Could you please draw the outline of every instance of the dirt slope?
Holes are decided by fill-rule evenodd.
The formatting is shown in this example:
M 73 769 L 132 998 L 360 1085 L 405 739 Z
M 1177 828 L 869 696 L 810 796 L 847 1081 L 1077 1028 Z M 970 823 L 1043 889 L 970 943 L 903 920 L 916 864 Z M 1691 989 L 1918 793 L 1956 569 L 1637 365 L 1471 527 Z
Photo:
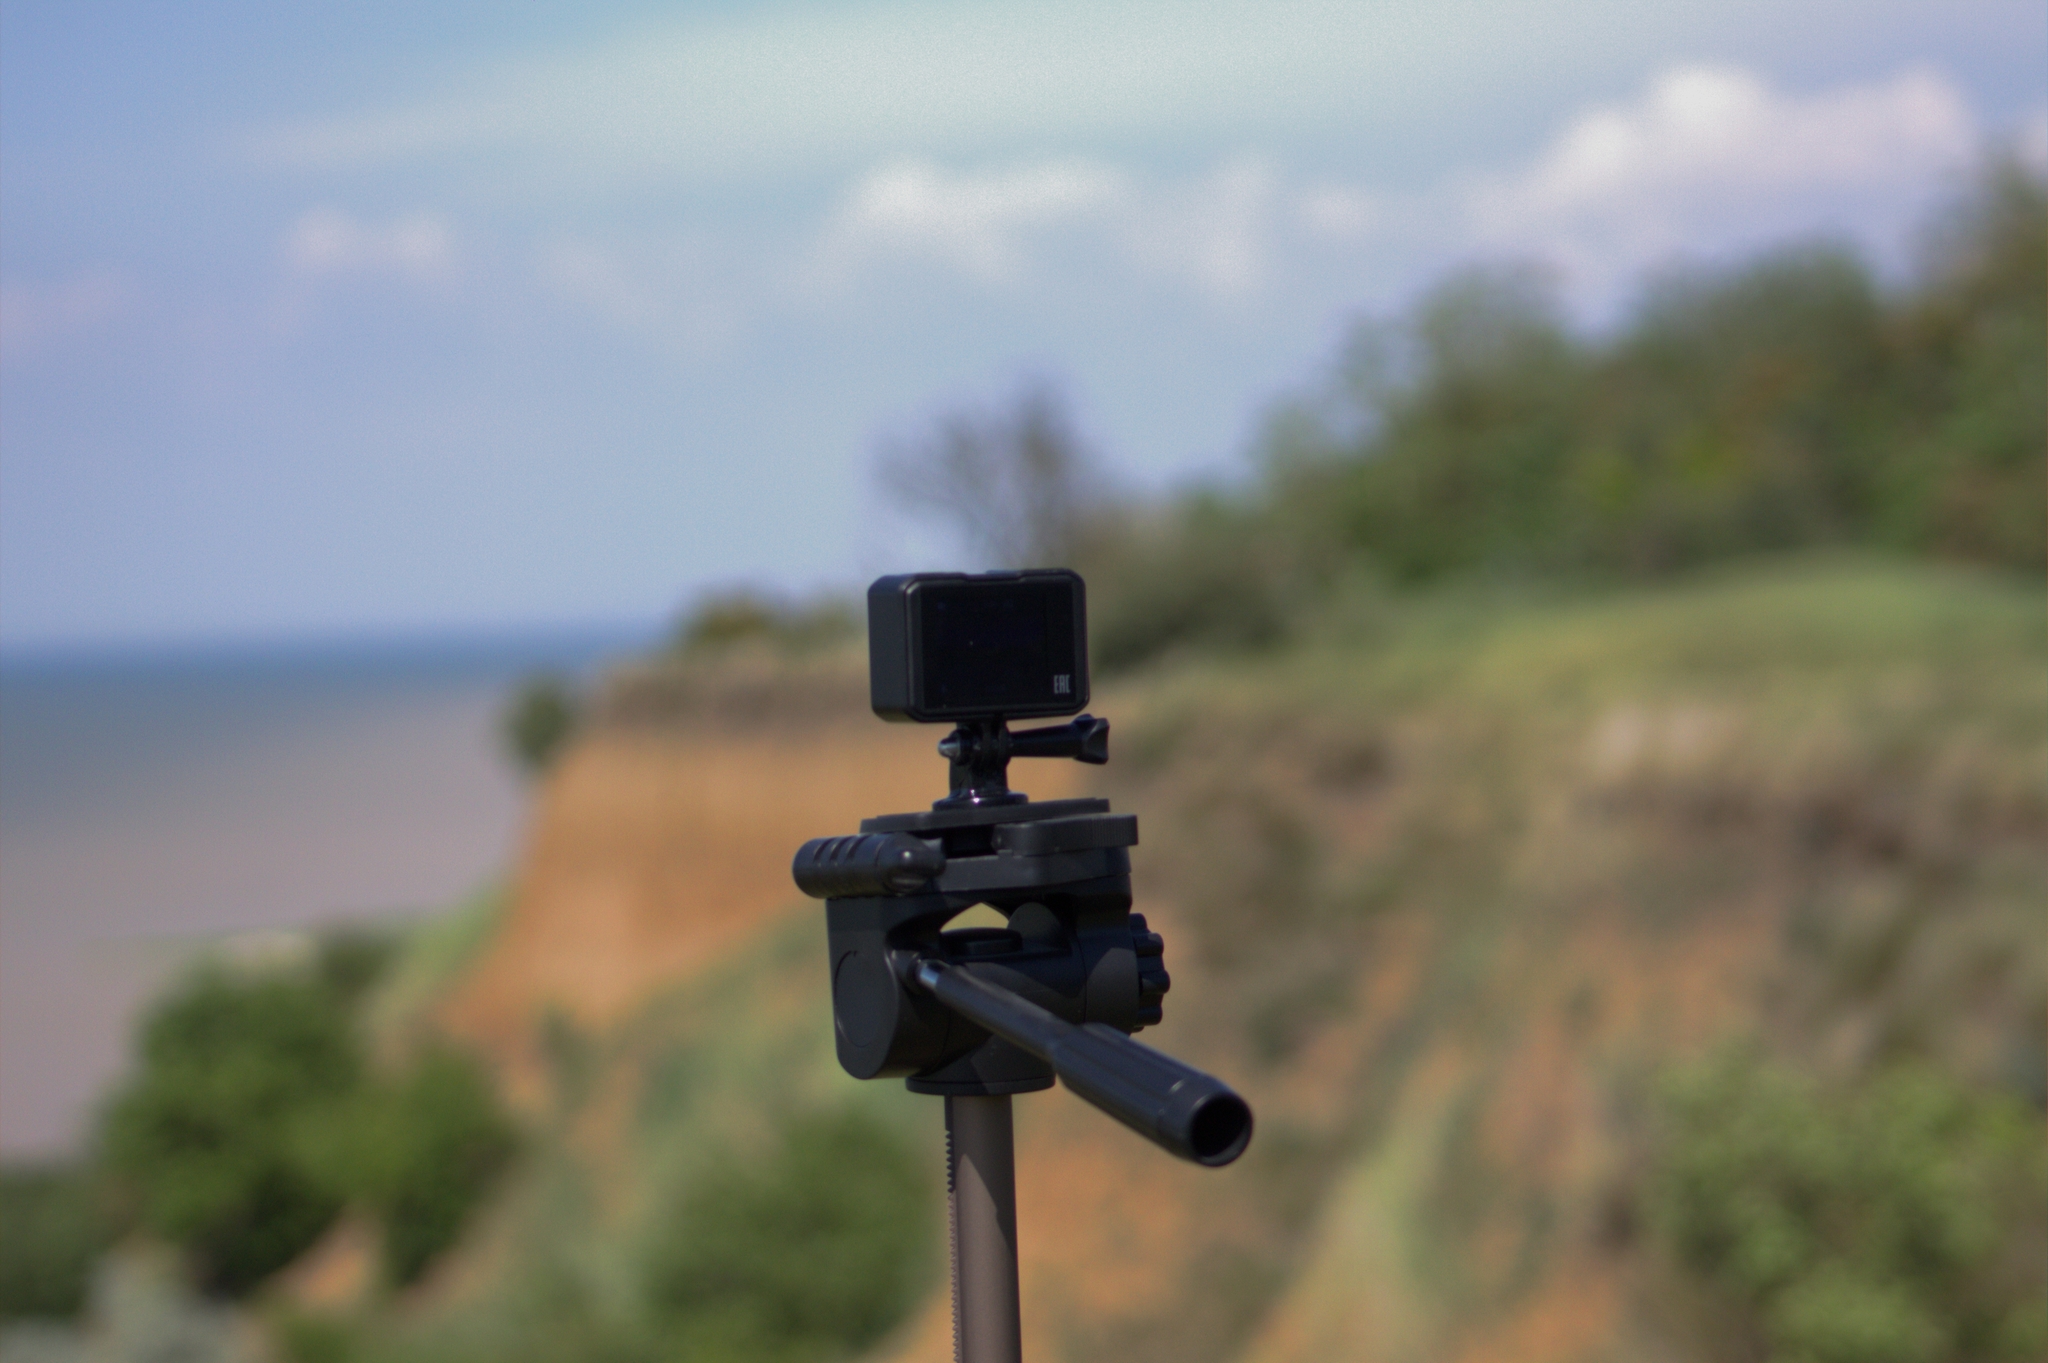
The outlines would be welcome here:
M 795 668 L 770 660 L 740 660 L 714 670 L 653 669 L 616 678 L 585 735 L 572 745 L 540 790 L 503 924 L 440 1011 L 444 1025 L 495 1058 L 519 1094 L 531 1100 L 537 1080 L 536 1022 L 552 1008 L 589 1032 L 609 1029 L 651 995 L 708 966 L 801 902 L 787 870 L 795 849 L 808 838 L 853 831 L 867 814 L 924 807 L 945 789 L 946 769 L 926 728 L 883 724 L 868 712 L 861 660 L 837 658 Z

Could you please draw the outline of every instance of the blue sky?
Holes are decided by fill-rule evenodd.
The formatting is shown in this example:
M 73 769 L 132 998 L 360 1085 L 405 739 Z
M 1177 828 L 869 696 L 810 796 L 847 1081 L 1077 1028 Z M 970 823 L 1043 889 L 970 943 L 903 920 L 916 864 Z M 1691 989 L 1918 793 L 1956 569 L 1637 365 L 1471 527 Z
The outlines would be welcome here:
M 1397 308 L 1456 265 L 1501 257 L 1545 261 L 1588 326 L 1616 314 L 1646 271 L 1823 232 L 1850 237 L 1893 271 L 1908 257 L 1914 226 L 1995 139 L 2048 158 L 2048 10 L 2038 3 L 1404 4 L 1183 3 L 575 5 L 9 3 L 0 3 L 0 647 L 236 639 L 661 619 L 704 586 L 752 580 L 800 590 L 943 561 L 948 546 L 881 503 L 869 473 L 876 446 L 947 406 L 996 399 L 1026 374 L 1058 380 L 1118 477 L 1147 489 L 1236 472 L 1269 403 L 1313 378 L 1351 319 Z

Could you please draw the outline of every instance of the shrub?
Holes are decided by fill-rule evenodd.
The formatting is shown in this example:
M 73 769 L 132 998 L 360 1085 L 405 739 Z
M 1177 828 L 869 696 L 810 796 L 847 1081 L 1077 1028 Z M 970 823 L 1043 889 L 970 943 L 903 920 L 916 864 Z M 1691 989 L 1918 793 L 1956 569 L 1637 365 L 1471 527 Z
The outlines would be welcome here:
M 1929 1069 L 1901 1065 L 1860 1086 L 1831 1089 L 1746 1051 L 1733 1049 L 1671 1075 L 1665 1095 L 1666 1130 L 1652 1184 L 1653 1217 L 1680 1263 L 1738 1306 L 1772 1357 L 1826 1363 L 1938 1363 L 1942 1360 L 2038 1358 L 2048 1343 L 2048 1166 L 2039 1119 L 2009 1095 L 1974 1092 Z
M 521 769 L 531 774 L 546 770 L 577 727 L 580 706 L 566 682 L 555 676 L 543 675 L 530 678 L 520 685 L 502 717 L 501 727 L 506 746 Z
M 222 1296 L 241 1297 L 307 1249 L 350 1202 L 373 1214 L 383 1227 L 386 1277 L 399 1285 L 413 1281 L 449 1246 L 512 1152 L 513 1134 L 485 1074 L 472 1059 L 450 1050 L 429 1049 L 390 1079 L 369 1073 L 356 1030 L 355 1009 L 390 957 L 388 940 L 355 932 L 328 939 L 309 968 L 252 974 L 205 968 L 157 1006 L 146 1021 L 139 1071 L 103 1114 L 99 1153 L 131 1215 L 141 1227 L 184 1250 L 199 1285 Z
M 1105 674 L 1138 666 L 1185 647 L 1247 652 L 1278 643 L 1289 628 L 1290 591 L 1299 575 L 1287 546 L 1255 518 L 1218 496 L 1191 497 L 1162 527 L 1132 528 L 1130 541 L 1122 546 L 1104 545 L 1080 564 L 1090 575 L 1091 663 Z
M 755 590 L 743 588 L 707 595 L 696 603 L 676 630 L 675 651 L 686 657 L 715 655 L 743 645 L 764 645 L 786 653 L 799 654 L 834 645 L 856 637 L 861 628 L 861 617 L 853 603 L 831 596 L 805 604 L 787 601 Z
M 0 1321 L 29 1317 L 64 1318 L 76 1316 L 85 1304 L 93 1263 L 111 1240 L 110 1229 L 90 1170 L 74 1165 L 0 1169 Z
M 303 1251 L 332 1221 L 342 1205 L 330 1181 L 307 1158 L 308 1133 L 332 1117 L 360 1078 L 360 1059 L 348 1012 L 334 993 L 305 972 L 243 979 L 209 968 L 157 1007 L 145 1022 L 140 1071 L 106 1111 L 101 1137 L 104 1160 L 127 1193 L 141 1225 L 187 1251 L 199 1283 L 209 1291 L 238 1297 Z
M 319 1164 L 354 1203 L 373 1213 L 382 1227 L 385 1276 L 400 1287 L 418 1279 L 435 1258 L 455 1243 L 468 1216 L 514 1151 L 514 1134 L 483 1071 L 470 1056 L 448 1049 L 429 1049 L 395 1080 L 370 1083 L 361 1091 L 321 1152 Z
M 811 1360 L 855 1353 L 879 1339 L 909 1311 L 923 1286 L 930 1256 L 928 1183 L 911 1149 L 873 1119 L 853 1109 L 789 1122 L 772 1154 L 754 1162 L 731 1157 L 713 1164 L 686 1191 L 668 1233 L 650 1254 L 650 1294 L 675 1356 L 697 1360 Z
M 396 955 L 398 944 L 389 932 L 357 928 L 334 930 L 321 939 L 314 962 L 314 971 L 318 981 L 345 1007 L 354 1008 L 384 974 Z

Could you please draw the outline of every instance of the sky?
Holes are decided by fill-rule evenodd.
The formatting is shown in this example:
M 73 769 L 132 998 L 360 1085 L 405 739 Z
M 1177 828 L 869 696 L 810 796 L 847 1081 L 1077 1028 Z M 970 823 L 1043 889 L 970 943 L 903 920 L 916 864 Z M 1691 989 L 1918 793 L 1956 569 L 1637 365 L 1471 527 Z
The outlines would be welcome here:
M 1140 491 L 1243 475 L 1265 411 L 1315 379 L 1357 319 L 1395 313 L 1453 268 L 1496 259 L 1543 263 L 1582 326 L 1610 325 L 1648 274 L 1824 234 L 1850 240 L 1894 278 L 1908 267 L 1917 229 L 1993 144 L 2048 162 L 2048 5 L 1977 0 L 1727 0 L 1711 5 L 1468 3 L 927 3 L 753 4 L 109 3 L 0 0 L 0 651 L 657 622 L 703 590 L 750 582 L 795 593 L 854 584 L 878 572 L 947 566 L 948 543 L 889 504 L 872 472 L 877 451 L 953 409 L 997 403 L 1032 378 L 1058 384 L 1114 477 Z

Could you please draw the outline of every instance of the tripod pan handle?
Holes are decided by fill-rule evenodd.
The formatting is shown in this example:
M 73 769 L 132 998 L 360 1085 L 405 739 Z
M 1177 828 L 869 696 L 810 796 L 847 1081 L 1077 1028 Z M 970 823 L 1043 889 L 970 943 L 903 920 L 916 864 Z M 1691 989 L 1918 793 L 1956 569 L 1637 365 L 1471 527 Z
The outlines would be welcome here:
M 1051 1063 L 1062 1082 L 1079 1096 L 1177 1156 L 1212 1168 L 1230 1163 L 1243 1153 L 1252 1135 L 1253 1115 L 1245 1101 L 1220 1081 L 1100 1023 L 1074 1025 L 1014 993 L 940 961 L 926 957 L 918 962 L 915 979 L 928 993 L 964 1018 Z

